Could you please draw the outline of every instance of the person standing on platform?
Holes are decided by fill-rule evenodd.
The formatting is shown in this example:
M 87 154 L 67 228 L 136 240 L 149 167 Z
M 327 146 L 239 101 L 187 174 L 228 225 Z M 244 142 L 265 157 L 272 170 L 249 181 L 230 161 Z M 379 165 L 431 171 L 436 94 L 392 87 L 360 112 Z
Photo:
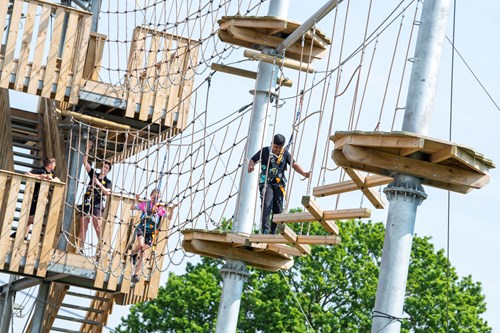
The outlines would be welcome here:
M 30 171 L 26 172 L 26 175 L 35 177 L 39 179 L 51 181 L 55 181 L 60 182 L 59 178 L 55 177 L 53 172 L 56 166 L 56 159 L 52 157 L 44 157 L 42 161 L 44 166 L 38 168 L 34 168 Z M 25 241 L 28 239 L 28 235 L 30 231 L 30 227 L 34 221 L 34 217 L 36 210 L 38 202 L 38 198 L 40 189 L 40 184 L 41 183 L 37 182 L 34 187 L 32 200 L 28 219 L 27 226 L 24 237 Z M 15 238 L 17 232 L 13 232 L 10 237 Z
M 81 206 L 80 226 L 78 235 L 80 252 L 82 251 L 85 243 L 87 230 L 91 218 L 99 242 L 101 238 L 101 231 L 102 215 L 104 211 L 104 196 L 107 196 L 111 194 L 112 182 L 107 176 L 113 165 L 108 161 L 103 161 L 101 172 L 97 173 L 88 161 L 88 157 L 90 149 L 90 143 L 88 141 L 83 159 L 83 165 L 90 178 L 87 189 L 84 195 L 83 202 Z
M 286 182 L 285 173 L 287 165 L 291 165 L 292 168 L 301 175 L 306 178 L 310 178 L 310 171 L 304 171 L 302 167 L 292 159 L 291 155 L 284 147 L 286 141 L 284 136 L 277 133 L 274 137 L 270 147 L 265 147 L 257 152 L 250 160 L 248 166 L 248 173 L 253 172 L 256 163 L 260 162 L 261 166 L 261 172 L 259 182 L 259 187 L 261 202 L 262 213 L 261 232 L 264 234 L 274 234 L 277 226 L 271 219 L 271 212 L 274 214 L 281 214 L 283 211 L 283 205 L 285 193 Z

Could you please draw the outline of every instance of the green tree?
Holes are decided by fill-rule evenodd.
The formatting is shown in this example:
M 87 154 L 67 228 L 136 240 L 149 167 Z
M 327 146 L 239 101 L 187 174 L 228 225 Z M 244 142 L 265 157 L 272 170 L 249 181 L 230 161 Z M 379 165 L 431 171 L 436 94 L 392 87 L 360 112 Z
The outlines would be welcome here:
M 274 273 L 251 269 L 251 274 L 243 292 L 238 328 L 238 332 L 369 332 L 371 325 L 371 313 L 374 304 L 384 233 L 383 223 L 368 223 L 357 220 L 338 222 L 343 243 L 336 247 L 314 246 L 310 255 L 296 259 L 293 267 L 286 271 Z M 491 327 L 480 317 L 486 310 L 485 299 L 481 292 L 481 284 L 473 281 L 470 276 L 459 278 L 441 250 L 436 252 L 428 237 L 423 238 L 415 236 L 413 244 L 405 304 L 405 318 L 402 325 L 402 332 L 482 332 L 491 332 Z M 222 283 L 219 271 L 220 262 L 204 258 L 201 263 L 194 265 L 188 264 L 186 273 L 179 276 L 171 274 L 165 287 L 160 289 L 157 299 L 132 306 L 131 312 L 118 328 L 118 332 L 214 332 Z M 317 223 L 312 223 L 311 234 L 319 234 L 323 229 Z

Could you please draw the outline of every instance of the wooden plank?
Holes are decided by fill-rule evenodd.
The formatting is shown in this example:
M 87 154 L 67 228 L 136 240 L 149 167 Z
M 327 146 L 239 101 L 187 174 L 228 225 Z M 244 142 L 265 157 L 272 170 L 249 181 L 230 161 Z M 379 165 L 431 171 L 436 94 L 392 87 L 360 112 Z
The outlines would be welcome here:
M 336 235 L 322 236 L 316 235 L 298 235 L 297 238 L 297 242 L 304 244 L 317 245 L 337 245 L 341 243 L 341 237 L 340 237 Z
M 390 172 L 396 172 L 423 178 L 423 183 L 432 186 L 443 188 L 462 193 L 466 193 L 475 188 L 477 189 L 486 185 L 489 181 L 489 176 L 476 173 L 452 167 L 435 164 L 428 162 L 371 150 L 364 148 L 349 145 L 345 145 L 339 157 L 334 150 L 334 158 L 340 165 L 348 167 L 367 171 L 375 173 Z
M 254 51 L 248 50 L 244 50 L 244 57 L 255 60 L 263 61 L 264 62 L 274 64 L 278 66 L 283 66 L 288 68 L 306 72 L 312 73 L 316 70 L 312 66 L 306 63 L 302 63 L 302 62 L 290 59 L 282 59 L 282 58 L 260 53 Z
M 24 25 L 24 30 L 21 47 L 16 77 L 15 85 L 15 89 L 19 91 L 23 91 L 26 73 L 29 57 L 30 50 L 32 39 L 36 14 L 37 9 L 38 5 L 36 2 L 28 2 L 28 9 Z
M 7 41 L 5 50 L 4 61 L 0 81 L 0 87 L 5 88 L 9 88 L 11 73 L 13 73 L 14 67 L 14 63 L 15 51 L 17 42 L 19 27 L 22 26 L 20 21 L 23 7 L 24 1 L 15 1 L 12 10 L 10 18 L 9 29 L 7 37 Z M 4 25 L 0 28 L 3 29 Z
M 65 28 L 65 35 L 64 46 L 62 49 L 61 62 L 61 66 L 59 71 L 59 75 L 55 97 L 55 100 L 62 101 L 64 100 L 65 95 L 68 84 L 68 77 L 72 69 L 72 66 L 75 61 L 74 57 L 74 53 L 76 46 L 77 41 L 78 43 L 77 37 L 79 34 L 77 30 L 78 24 L 78 13 L 69 10 L 68 17 L 67 25 Z
M 152 118 L 153 122 L 161 124 L 160 120 L 164 116 L 163 113 L 166 108 L 167 90 L 170 85 L 170 78 L 168 74 L 169 68 L 168 64 L 170 60 L 173 35 L 168 34 L 164 35 L 162 39 L 163 43 L 162 59 L 159 65 L 159 71 L 158 80 L 156 86 L 156 91 L 153 109 L 153 114 Z
M 217 71 L 230 74 L 252 79 L 256 79 L 257 77 L 257 73 L 253 71 L 246 70 L 230 66 L 214 63 L 211 64 L 211 69 Z M 276 82 L 279 85 L 287 87 L 291 87 L 292 85 L 292 80 L 283 78 L 277 78 Z
M 249 242 L 252 243 L 286 243 L 286 239 L 283 235 L 279 234 L 253 234 L 249 236 Z
M 131 211 L 130 207 L 132 199 L 128 198 L 124 198 L 120 201 L 122 201 L 120 216 L 121 216 L 121 222 L 116 236 L 117 240 L 114 245 L 112 254 L 111 265 L 110 269 L 111 271 L 108 281 L 107 290 L 116 290 L 118 279 L 122 274 L 121 262 L 122 258 L 127 251 L 128 238 L 127 237 L 130 231 L 130 225 L 124 221 L 130 221 L 131 217 Z
M 160 41 L 160 36 L 154 33 L 151 37 L 151 44 L 148 52 L 146 66 L 144 70 L 145 76 L 143 79 L 143 84 L 141 104 L 139 115 L 139 120 L 147 121 L 149 116 L 151 103 L 153 96 L 155 92 L 155 86 L 157 86 L 157 70 L 156 66 Z
M 39 23 L 37 40 L 33 59 L 32 64 L 32 68 L 30 74 L 30 79 L 27 92 L 31 94 L 36 94 L 38 89 L 39 84 L 39 80 L 41 80 L 42 63 L 44 52 L 47 34 L 52 10 L 50 4 L 44 3 L 42 5 L 42 10 Z
M 24 273 L 32 275 L 34 272 L 35 261 L 39 254 L 39 243 L 40 243 L 46 204 L 47 204 L 47 198 L 49 193 L 50 183 L 49 181 L 40 181 L 40 190 L 39 190 L 37 206 L 33 220 L 32 232 L 28 246 L 28 249 L 26 257 L 26 263 L 24 269 Z
M 12 229 L 12 224 L 14 219 L 14 215 L 21 182 L 21 176 L 13 174 L 10 186 L 8 190 L 8 196 L 4 214 L 5 218 L 2 222 L 2 228 L 0 240 L 1 239 L 6 241 L 0 242 L 0 269 L 4 267 L 8 253 L 10 252 L 10 242 L 8 242 Z
M 52 88 L 55 78 L 57 63 L 59 55 L 59 49 L 61 41 L 62 30 L 64 25 L 65 13 L 64 8 L 58 7 L 56 11 L 55 18 L 52 30 L 52 34 L 51 39 L 47 61 L 45 75 L 43 78 L 43 86 L 41 94 L 42 97 L 50 98 L 51 96 Z
M 319 221 L 323 218 L 323 212 L 315 201 L 309 196 L 303 196 L 301 202 L 308 211 Z
M 409 149 L 414 149 L 419 150 L 423 148 L 425 140 L 424 138 L 418 137 L 392 135 L 386 135 L 374 133 L 366 134 L 359 134 L 355 133 L 353 134 L 349 134 L 335 140 L 335 149 L 341 149 L 346 144 L 354 146 L 386 148 Z
M 329 220 L 325 218 L 318 222 L 320 222 L 320 223 L 327 232 L 334 235 L 339 235 L 339 228 L 333 220 Z
M 349 168 L 344 168 L 345 172 L 347 173 L 360 189 L 366 197 L 372 204 L 375 208 L 380 209 L 384 208 L 385 204 L 382 198 L 378 192 L 374 188 L 366 187 L 364 186 L 365 182 L 365 176 L 353 169 Z
M 338 220 L 360 218 L 369 218 L 371 215 L 371 210 L 366 208 L 356 208 L 354 209 L 328 210 L 323 211 L 323 218 L 329 220 Z M 293 213 L 275 214 L 272 221 L 278 224 L 285 223 L 292 223 L 309 222 L 318 221 L 318 219 L 308 212 L 303 212 L 299 213 Z
M 189 116 L 190 102 L 195 75 L 195 69 L 197 66 L 197 62 L 200 45 L 194 42 L 195 41 L 191 41 L 186 44 L 185 49 L 186 50 L 183 56 L 183 73 L 182 84 L 179 91 L 180 93 L 179 100 L 180 98 L 181 105 L 179 109 L 179 119 L 177 124 L 177 128 L 181 130 L 185 129 L 187 125 Z
M 310 254 L 311 250 L 311 248 L 305 244 L 301 244 L 297 242 L 297 235 L 292 229 L 285 225 L 279 225 L 277 229 L 277 233 L 281 233 L 286 240 L 293 245 L 299 250 L 301 254 Z
M 40 277 L 44 277 L 52 255 L 54 251 L 61 223 L 61 214 L 64 201 L 64 197 L 63 196 L 65 188 L 64 184 L 57 184 L 57 183 L 52 185 L 54 186 L 51 197 L 47 222 L 45 229 L 41 253 L 38 267 L 36 275 Z M 86 266 L 77 266 L 83 268 Z
M 144 54 L 146 33 L 142 28 L 139 27 L 134 29 L 128 62 L 127 76 L 128 80 L 128 90 L 129 88 L 127 103 L 127 107 L 125 116 L 129 118 L 134 118 L 136 107 L 137 99 L 140 95 L 142 90 L 142 84 L 140 79 L 143 69 L 142 67 Z
M 77 49 L 76 62 L 73 66 L 74 70 L 69 100 L 70 104 L 77 104 L 80 90 L 82 85 L 82 80 L 84 69 L 85 64 L 86 52 L 88 46 L 91 27 L 92 21 L 92 15 L 85 14 L 79 19 L 83 22 L 80 27 L 80 33 Z
M 70 253 L 57 249 L 52 249 L 53 257 L 50 264 L 59 264 L 69 266 L 77 267 L 81 269 L 90 270 L 95 270 L 95 263 L 91 262 L 84 256 L 78 254 Z M 40 265 L 39 268 L 40 270 Z
M 313 196 L 320 197 L 332 195 L 344 193 L 357 190 L 359 189 L 358 185 L 352 180 L 347 180 L 347 181 L 319 186 L 313 188 Z M 394 178 L 380 175 L 370 175 L 365 177 L 363 187 L 371 187 L 383 185 L 390 183 Z
M 450 145 L 442 149 L 431 154 L 430 162 L 438 164 L 445 162 L 456 161 L 472 170 L 482 174 L 487 174 L 489 168 L 485 166 L 481 159 L 477 159 L 474 155 L 469 153 L 463 149 L 450 143 Z
M 156 246 L 156 252 L 160 254 L 156 264 L 152 271 L 149 283 L 149 288 L 147 293 L 147 297 L 151 299 L 156 298 L 158 294 L 160 279 L 162 271 L 161 270 L 163 267 L 163 263 L 166 256 L 166 250 L 168 242 L 170 232 L 170 228 L 171 220 L 164 218 L 163 220 L 164 222 L 160 225 L 160 229 Z M 155 269 L 157 267 L 160 269 Z
M 16 235 L 14 241 L 14 246 L 9 266 L 9 270 L 13 272 L 19 271 L 19 268 L 22 257 L 25 255 L 25 251 L 27 244 L 24 239 L 27 227 L 28 222 L 31 203 L 32 201 L 35 183 L 37 180 L 31 177 L 26 177 L 26 184 L 24 190 L 23 198 L 21 206 L 20 214 L 17 226 Z
M 164 121 L 164 125 L 169 127 L 173 127 L 175 109 L 179 110 L 179 97 L 178 97 L 180 86 L 180 78 L 177 73 L 179 65 L 179 60 L 175 53 L 171 58 L 169 70 L 168 75 L 170 81 L 168 89 L 166 90 L 167 96 L 166 109 L 166 113 Z M 176 81 L 179 80 L 179 82 Z
M 96 254 L 99 259 L 98 265 L 100 269 L 97 269 L 94 285 L 97 288 L 103 288 L 105 280 L 106 274 L 109 268 L 109 254 L 113 252 L 111 245 L 111 237 L 114 231 L 116 213 L 120 204 L 120 196 L 111 196 L 108 200 L 105 213 L 102 220 L 100 236 L 96 250 Z
M 270 243 L 267 247 L 267 251 L 272 253 L 283 257 L 284 258 L 288 258 L 292 259 L 297 256 L 302 256 L 302 254 L 299 250 L 294 247 L 284 244 L 274 244 Z
M 2 3 L 6 4 L 4 5 L 0 5 L 0 27 L 6 27 L 7 19 L 7 14 L 9 9 L 9 5 L 7 4 L 11 1 L 5 0 L 3 0 Z M 5 31 L 3 28 L 1 29 L 0 30 L 0 44 L 2 44 Z M 2 70 L 2 68 L 0 65 L 0 70 Z M 1 55 L 3 55 L 1 51 L 0 54 Z
M 243 17 L 240 19 L 233 19 L 225 20 L 223 19 L 218 22 L 221 30 L 227 30 L 231 26 L 258 29 L 270 29 L 275 33 L 283 30 L 287 28 L 288 24 L 287 20 L 280 20 L 276 18 L 271 20 L 272 19 L 256 18 L 249 18 Z
M 4 235 L 3 231 L 4 222 L 6 218 L 5 213 L 8 200 L 7 201 L 10 185 L 9 187 L 8 181 L 9 183 L 9 176 L 1 170 L 0 173 L 0 232 L 1 232 L 0 236 L 2 240 Z

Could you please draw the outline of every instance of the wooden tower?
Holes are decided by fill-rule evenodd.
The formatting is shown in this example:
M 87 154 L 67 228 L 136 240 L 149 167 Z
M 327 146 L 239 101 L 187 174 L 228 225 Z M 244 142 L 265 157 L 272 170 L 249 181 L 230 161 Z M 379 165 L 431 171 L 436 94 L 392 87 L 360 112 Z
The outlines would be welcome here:
M 148 261 L 150 276 L 142 279 L 132 289 L 130 278 L 132 267 L 129 259 L 130 251 L 127 247 L 135 221 L 129 208 L 132 198 L 112 194 L 108 199 L 103 219 L 102 241 L 105 245 L 101 254 L 92 261 L 76 252 L 70 240 L 65 248 L 58 247 L 59 240 L 79 229 L 77 217 L 69 230 L 62 232 L 67 188 L 66 174 L 58 174 L 62 182 L 47 181 L 25 175 L 32 167 L 40 167 L 42 156 L 55 156 L 57 161 L 57 170 L 67 170 L 68 156 L 66 149 L 68 134 L 61 125 L 74 118 L 100 128 L 125 128 L 136 131 L 150 125 L 158 140 L 162 140 L 183 130 L 187 124 L 190 96 L 194 79 L 192 64 L 197 64 L 198 42 L 139 26 L 133 30 L 125 84 L 114 86 L 100 81 L 99 72 L 106 36 L 91 31 L 92 13 L 40 0 L 0 0 L 0 42 L 5 41 L 0 47 L 0 189 L 0 271 L 11 275 L 11 283 L 2 287 L 1 303 L 4 314 L 14 292 L 36 285 L 48 295 L 41 306 L 43 317 L 30 323 L 29 331 L 69 331 L 63 327 L 52 327 L 55 319 L 80 322 L 80 332 L 101 332 L 114 303 L 125 305 L 155 298 L 158 292 L 163 257 Z M 108 150 L 103 158 L 119 161 L 140 152 L 143 146 L 129 146 L 126 135 L 113 138 L 114 148 Z M 11 107 L 8 89 L 39 96 L 38 110 L 22 110 Z M 27 240 L 24 236 L 35 185 L 40 187 L 33 227 Z M 146 78 L 157 83 L 160 76 L 175 83 L 163 89 L 132 89 Z M 61 312 L 63 308 L 73 311 L 83 311 L 85 319 L 71 317 Z M 158 239 L 167 240 L 168 220 L 163 226 Z M 156 244 L 156 251 L 161 254 L 167 245 L 165 240 Z M 169 46 L 170 52 L 159 55 L 159 44 Z M 146 39 L 151 43 L 149 55 L 144 53 Z M 127 223 L 109 223 L 118 216 Z M 72 291 L 75 287 L 84 288 L 86 293 Z M 112 234 L 119 234 L 118 241 L 111 240 Z M 165 64 L 169 61 L 176 64 L 168 68 Z

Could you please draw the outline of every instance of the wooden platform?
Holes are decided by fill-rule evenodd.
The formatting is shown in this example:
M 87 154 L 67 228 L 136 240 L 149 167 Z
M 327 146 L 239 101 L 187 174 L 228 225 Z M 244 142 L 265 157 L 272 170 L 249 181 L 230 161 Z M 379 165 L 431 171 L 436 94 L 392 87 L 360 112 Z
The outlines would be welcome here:
M 220 26 L 218 34 L 220 39 L 224 42 L 260 51 L 262 47 L 276 48 L 281 42 L 298 28 L 301 24 L 276 17 L 223 16 L 218 22 Z M 326 52 L 327 47 L 331 44 L 331 40 L 318 29 L 316 29 L 315 34 L 308 32 L 305 34 L 304 45 L 302 48 L 302 37 L 286 50 L 286 57 L 292 59 L 301 61 L 310 64 L 313 60 L 322 59 Z
M 330 138 L 335 144 L 332 157 L 337 164 L 345 169 L 350 175 L 355 174 L 352 169 L 361 170 L 380 175 L 391 177 L 399 173 L 415 176 L 423 179 L 423 184 L 460 193 L 467 193 L 473 189 L 478 189 L 486 185 L 489 181 L 488 171 L 496 166 L 491 160 L 487 159 L 481 154 L 468 147 L 450 142 L 435 139 L 408 132 L 369 132 L 353 131 L 351 132 L 338 132 Z

